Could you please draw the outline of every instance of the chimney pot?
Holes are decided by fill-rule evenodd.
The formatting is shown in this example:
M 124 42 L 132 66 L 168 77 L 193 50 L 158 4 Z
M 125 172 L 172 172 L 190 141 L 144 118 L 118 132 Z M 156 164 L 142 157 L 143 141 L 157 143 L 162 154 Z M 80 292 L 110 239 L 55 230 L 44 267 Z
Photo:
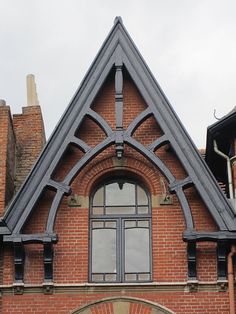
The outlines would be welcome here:
M 2 99 L 0 99 L 0 106 L 6 106 L 6 101 Z

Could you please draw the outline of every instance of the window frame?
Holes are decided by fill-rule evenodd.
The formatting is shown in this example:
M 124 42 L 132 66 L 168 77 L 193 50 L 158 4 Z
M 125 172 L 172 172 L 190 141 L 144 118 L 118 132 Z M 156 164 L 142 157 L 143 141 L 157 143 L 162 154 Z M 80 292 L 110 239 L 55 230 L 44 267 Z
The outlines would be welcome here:
M 101 181 L 95 188 L 92 192 L 90 196 L 89 203 L 89 282 L 94 283 L 100 284 L 115 283 L 137 283 L 152 282 L 152 225 L 151 202 L 151 198 L 149 193 L 144 185 L 137 180 L 130 179 L 122 176 L 123 177 L 114 177 L 113 179 Z M 94 229 L 93 226 L 93 222 L 100 222 L 104 222 L 104 227 L 106 222 L 110 222 L 108 221 L 116 222 L 116 280 L 106 281 L 105 278 L 106 274 L 111 274 L 109 273 L 97 273 L 98 274 L 103 274 L 103 281 L 99 281 L 92 280 L 92 277 L 95 273 L 92 273 L 92 265 L 93 261 L 92 258 L 93 238 L 92 234 Z M 125 230 L 130 228 L 125 228 L 125 221 L 133 221 L 137 225 L 133 228 L 143 228 L 148 230 L 149 252 L 148 260 L 149 272 L 132 272 L 136 276 L 136 280 L 125 280 L 125 276 L 132 273 L 125 272 Z M 120 183 L 118 182 L 129 183 L 135 185 L 135 213 L 133 214 L 127 213 L 129 214 L 107 214 L 105 208 L 111 206 L 106 206 L 105 195 L 105 186 L 114 183 Z M 93 200 L 96 193 L 100 188 L 103 188 L 104 197 L 103 202 L 103 211 L 103 215 L 93 214 L 93 208 L 97 206 L 93 206 Z M 137 205 L 137 191 L 138 187 L 142 188 L 145 192 L 147 197 L 148 205 Z M 148 213 L 138 213 L 138 207 L 148 207 Z M 148 227 L 138 227 L 138 221 L 148 221 Z M 143 280 L 138 279 L 139 275 L 145 274 L 149 274 L 149 279 Z M 119 205 L 124 207 L 127 205 Z M 119 207 L 119 206 L 114 205 L 115 207 Z

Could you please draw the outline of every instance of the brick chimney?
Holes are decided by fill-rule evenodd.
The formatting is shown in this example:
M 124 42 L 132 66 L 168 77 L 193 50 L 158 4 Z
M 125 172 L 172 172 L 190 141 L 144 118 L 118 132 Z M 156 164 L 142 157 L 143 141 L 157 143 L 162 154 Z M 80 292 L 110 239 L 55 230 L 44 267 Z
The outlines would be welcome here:
M 31 74 L 27 76 L 27 106 L 22 108 L 22 114 L 14 114 L 12 119 L 10 108 L 4 100 L 0 100 L 0 216 L 2 216 L 7 205 L 13 197 L 14 193 L 18 190 L 28 174 L 39 155 L 45 143 L 45 135 L 43 119 L 37 96 L 36 87 L 34 76 Z
M 10 107 L 5 104 L 7 103 L 3 100 L 0 100 L 0 216 L 3 214 L 5 207 L 12 197 L 14 193 L 14 180 L 15 158 L 15 138 L 14 134 L 12 121 Z
M 38 100 L 34 75 L 30 74 L 26 78 L 27 84 L 27 106 L 22 108 L 22 114 L 17 114 L 13 115 L 13 125 L 15 134 L 16 142 L 16 159 L 15 182 L 15 187 L 17 191 L 26 177 L 30 171 L 32 167 L 40 153 L 45 143 L 45 133 L 43 120 L 40 106 Z

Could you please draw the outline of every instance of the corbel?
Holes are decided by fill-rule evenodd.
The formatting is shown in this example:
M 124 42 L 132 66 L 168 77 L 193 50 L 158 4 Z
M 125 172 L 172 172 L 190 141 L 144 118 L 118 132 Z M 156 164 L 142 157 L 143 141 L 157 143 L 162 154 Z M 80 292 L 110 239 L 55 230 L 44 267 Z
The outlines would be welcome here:
M 47 283 L 53 282 L 53 246 L 51 238 L 49 238 L 44 240 L 44 282 Z
M 49 294 L 53 294 L 54 290 L 54 286 L 52 282 L 44 282 L 43 285 L 43 293 L 48 295 Z
M 71 194 L 73 195 L 68 196 L 67 201 L 68 206 L 71 207 L 81 207 L 82 203 L 81 198 L 80 196 L 76 194 Z
M 228 281 L 226 280 L 219 280 L 217 281 L 218 291 L 221 292 L 226 292 L 228 288 Z
M 22 284 L 24 279 L 24 267 L 25 255 L 24 246 L 20 237 L 19 238 L 15 237 L 13 242 L 14 252 L 14 257 L 15 275 L 15 283 L 18 284 Z
M 14 283 L 13 286 L 13 290 L 15 295 L 22 295 L 24 292 L 24 283 Z
M 190 292 L 197 292 L 198 290 L 198 281 L 196 280 L 192 280 L 194 281 L 188 281 L 187 285 L 189 293 Z
M 196 242 L 194 241 L 189 241 L 187 244 L 187 251 L 188 269 L 188 280 L 191 281 L 195 281 L 197 280 L 197 276 L 196 259 Z

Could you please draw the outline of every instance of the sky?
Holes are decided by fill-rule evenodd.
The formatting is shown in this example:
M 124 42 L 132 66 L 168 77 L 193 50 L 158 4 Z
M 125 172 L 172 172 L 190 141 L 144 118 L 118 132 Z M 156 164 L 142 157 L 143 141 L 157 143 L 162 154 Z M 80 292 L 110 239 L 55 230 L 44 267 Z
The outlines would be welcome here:
M 112 27 L 116 16 L 121 16 L 125 26 L 145 60 L 197 147 L 202 149 L 206 144 L 206 131 L 207 127 L 217 121 L 213 114 L 219 119 L 233 109 L 236 103 L 236 0 L 121 0 L 117 1 L 103 0 L 0 0 L 0 99 L 5 99 L 13 114 L 21 113 L 21 108 L 26 105 L 26 85 L 25 78 L 27 74 L 31 73 L 35 75 L 38 95 L 44 118 L 47 139 L 49 137 L 78 87 L 106 37 Z

